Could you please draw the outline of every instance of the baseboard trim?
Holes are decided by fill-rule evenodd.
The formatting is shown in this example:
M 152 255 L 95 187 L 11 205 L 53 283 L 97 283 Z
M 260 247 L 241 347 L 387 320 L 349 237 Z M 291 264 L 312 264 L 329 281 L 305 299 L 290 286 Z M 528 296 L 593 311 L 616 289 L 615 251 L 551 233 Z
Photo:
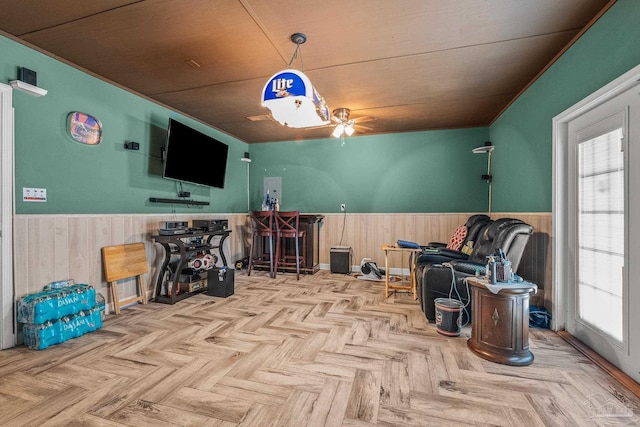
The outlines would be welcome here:
M 569 333 L 563 330 L 557 332 L 558 335 L 584 355 L 596 365 L 602 369 L 636 396 L 640 398 L 640 385 L 634 380 L 582 342 Z

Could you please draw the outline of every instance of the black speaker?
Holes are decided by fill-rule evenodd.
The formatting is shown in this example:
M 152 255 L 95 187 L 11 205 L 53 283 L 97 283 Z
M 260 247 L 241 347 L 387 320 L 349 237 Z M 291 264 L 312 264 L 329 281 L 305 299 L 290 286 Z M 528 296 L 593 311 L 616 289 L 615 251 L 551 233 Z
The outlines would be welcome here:
M 37 73 L 34 71 L 23 67 L 19 67 L 18 70 L 18 80 L 19 80 L 34 86 L 37 86 Z
M 352 256 L 352 251 L 351 247 L 347 246 L 335 246 L 330 248 L 330 269 L 331 273 L 348 274 L 351 272 Z

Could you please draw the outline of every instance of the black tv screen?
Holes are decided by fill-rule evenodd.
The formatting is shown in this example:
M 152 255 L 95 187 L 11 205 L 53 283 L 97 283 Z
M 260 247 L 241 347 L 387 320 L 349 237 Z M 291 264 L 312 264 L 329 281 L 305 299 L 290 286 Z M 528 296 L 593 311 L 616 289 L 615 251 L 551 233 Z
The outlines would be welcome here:
M 170 118 L 164 156 L 163 173 L 164 178 L 220 188 L 224 188 L 228 151 L 228 146 L 212 137 L 208 136 L 173 119 Z

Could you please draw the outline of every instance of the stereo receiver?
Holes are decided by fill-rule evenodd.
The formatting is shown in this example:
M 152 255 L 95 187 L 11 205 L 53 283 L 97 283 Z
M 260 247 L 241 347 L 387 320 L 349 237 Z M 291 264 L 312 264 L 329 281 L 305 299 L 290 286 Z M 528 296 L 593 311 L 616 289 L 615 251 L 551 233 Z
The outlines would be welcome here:
M 192 222 L 192 228 L 197 229 L 205 230 L 211 232 L 220 231 L 224 231 L 228 230 L 228 219 L 218 219 L 200 220 L 194 219 Z
M 169 230 L 172 229 L 187 229 L 188 227 L 188 221 L 160 221 L 159 224 L 159 229 Z

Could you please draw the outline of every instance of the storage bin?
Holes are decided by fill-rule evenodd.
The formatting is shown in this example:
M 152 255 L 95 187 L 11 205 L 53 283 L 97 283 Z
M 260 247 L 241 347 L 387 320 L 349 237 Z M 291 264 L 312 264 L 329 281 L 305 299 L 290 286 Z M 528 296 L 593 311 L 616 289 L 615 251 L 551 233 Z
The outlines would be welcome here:
M 226 267 L 221 268 L 213 268 L 208 271 L 207 295 L 226 298 L 234 294 L 234 270 Z

